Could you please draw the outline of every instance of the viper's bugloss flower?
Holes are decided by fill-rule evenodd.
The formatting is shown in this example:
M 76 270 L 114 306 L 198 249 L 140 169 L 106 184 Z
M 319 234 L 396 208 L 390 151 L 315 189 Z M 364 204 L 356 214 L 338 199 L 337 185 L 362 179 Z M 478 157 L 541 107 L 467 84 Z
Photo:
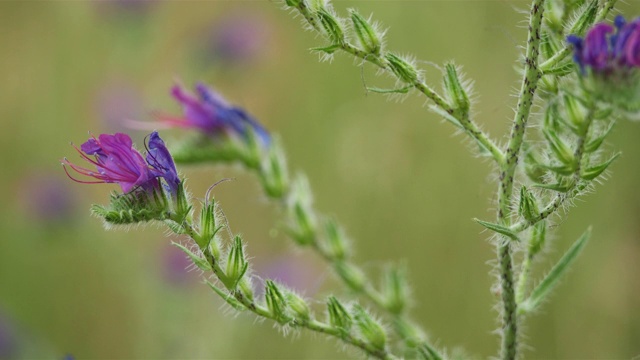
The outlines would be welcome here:
M 178 84 L 171 89 L 172 96 L 183 106 L 183 113 L 182 117 L 162 115 L 157 116 L 159 121 L 164 124 L 173 127 L 192 128 L 210 136 L 224 135 L 229 136 L 237 136 L 246 139 L 251 131 L 259 138 L 264 145 L 268 145 L 271 137 L 264 127 L 242 109 L 231 105 L 218 93 L 202 84 L 198 84 L 195 88 L 195 95 L 188 92 Z
M 164 178 L 167 189 L 171 195 L 175 195 L 177 192 L 181 181 L 178 176 L 174 161 L 164 142 L 160 137 L 157 131 L 153 131 L 149 136 L 147 147 L 148 152 L 146 158 L 147 163 L 153 168 L 152 172 L 155 176 Z
M 74 146 L 83 159 L 95 166 L 97 170 L 93 170 L 73 164 L 65 158 L 62 162 L 67 175 L 73 180 L 82 183 L 116 183 L 120 185 L 123 193 L 127 193 L 136 187 L 140 187 L 146 190 L 156 188 L 159 184 L 157 179 L 158 175 L 153 172 L 154 168 L 150 167 L 143 157 L 133 146 L 132 140 L 127 134 L 117 133 L 112 135 L 104 134 L 91 138 L 81 145 L 80 149 Z M 76 179 L 67 171 L 66 166 L 68 166 L 78 173 L 96 179 L 89 181 Z
M 606 23 L 599 23 L 589 30 L 584 39 L 575 35 L 569 35 L 566 40 L 574 46 L 574 60 L 580 67 L 583 74 L 585 74 L 587 69 L 591 69 L 594 73 L 607 75 L 616 72 L 625 71 L 629 71 L 640 67 L 640 17 L 629 23 L 621 15 L 615 18 L 615 27 Z

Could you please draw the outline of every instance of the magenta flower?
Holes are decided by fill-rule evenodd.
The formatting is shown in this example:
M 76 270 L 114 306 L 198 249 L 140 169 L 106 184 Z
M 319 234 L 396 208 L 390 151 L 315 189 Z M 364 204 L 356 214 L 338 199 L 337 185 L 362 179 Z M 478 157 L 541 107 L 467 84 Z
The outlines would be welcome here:
M 615 27 L 605 23 L 596 24 L 592 29 L 590 29 L 584 39 L 574 35 L 567 36 L 567 41 L 574 46 L 574 60 L 580 67 L 584 75 L 586 68 L 590 68 L 594 73 L 603 74 L 608 74 L 620 70 L 628 70 L 640 67 L 640 17 L 627 24 L 623 16 L 618 16 L 615 20 Z
M 62 162 L 66 173 L 72 180 L 82 183 L 116 183 L 120 185 L 123 193 L 128 193 L 138 187 L 148 191 L 159 188 L 158 177 L 162 176 L 160 170 L 153 166 L 161 164 L 160 160 L 153 164 L 148 164 L 143 157 L 133 146 L 131 138 L 127 134 L 117 133 L 113 135 L 102 134 L 97 138 L 93 137 L 81 145 L 80 149 L 76 148 L 81 157 L 96 167 L 96 171 L 73 164 L 65 158 Z M 96 179 L 89 181 L 76 179 L 68 172 L 66 165 L 78 173 Z
M 231 105 L 219 94 L 202 84 L 198 84 L 195 88 L 196 92 L 195 96 L 187 92 L 179 85 L 174 86 L 171 91 L 172 95 L 183 107 L 183 117 L 178 117 L 163 115 L 157 115 L 160 122 L 171 127 L 193 128 L 207 135 L 214 136 L 222 135 L 231 136 L 239 136 L 245 139 L 249 136 L 249 131 L 253 131 L 265 146 L 270 143 L 270 137 L 267 131 L 254 119 L 242 109 Z

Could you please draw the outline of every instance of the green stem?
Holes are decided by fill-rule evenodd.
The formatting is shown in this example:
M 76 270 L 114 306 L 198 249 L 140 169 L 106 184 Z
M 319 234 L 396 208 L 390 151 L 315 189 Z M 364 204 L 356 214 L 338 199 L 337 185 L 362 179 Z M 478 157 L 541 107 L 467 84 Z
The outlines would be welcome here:
M 291 321 L 288 325 L 326 334 L 338 338 L 347 343 L 359 348 L 374 358 L 389 360 L 397 359 L 396 357 L 387 351 L 378 349 L 349 333 L 325 323 L 313 319 L 302 321 L 296 319 Z M 236 286 L 237 282 L 233 282 L 226 276 L 224 271 L 220 266 L 217 256 L 213 255 L 209 246 L 200 248 L 211 268 L 213 273 L 220 281 L 231 295 L 246 308 L 258 316 L 276 321 L 279 319 L 266 308 L 245 297 L 241 291 L 237 291 Z M 185 220 L 180 223 L 186 233 L 196 244 L 200 243 L 200 235 L 193 223 L 189 220 Z
M 525 69 L 516 112 L 506 153 L 506 160 L 501 169 L 498 199 L 499 206 L 498 213 L 498 223 L 509 227 L 511 219 L 511 205 L 515 171 L 526 128 L 538 81 L 541 76 L 538 65 L 540 38 L 540 30 L 544 9 L 544 0 L 533 0 L 530 14 L 527 49 L 525 56 Z M 506 240 L 498 242 L 497 249 L 500 275 L 502 310 L 502 333 L 501 358 L 505 360 L 514 360 L 517 354 L 518 328 L 517 305 L 515 296 L 512 252 L 510 241 Z
M 518 280 L 518 284 L 516 292 L 516 301 L 519 305 L 523 301 L 525 296 L 531 270 L 531 264 L 534 257 L 528 252 L 522 264 L 521 272 Z
M 345 40 L 335 44 L 342 50 L 362 60 L 370 63 L 396 77 L 396 79 L 416 89 L 422 93 L 438 107 L 453 117 L 454 115 L 454 109 L 434 90 L 425 82 L 421 79 L 417 79 L 411 82 L 407 82 L 398 76 L 393 72 L 389 62 L 382 55 L 370 53 L 362 50 Z M 493 158 L 499 164 L 503 163 L 504 155 L 497 144 L 478 127 L 476 123 L 471 120 L 468 114 L 464 114 L 462 118 L 457 119 L 460 124 L 464 127 L 466 133 L 480 143 L 486 149 L 491 153 Z M 310 9 L 306 6 L 303 0 L 297 8 L 314 29 L 318 30 L 317 23 Z
M 595 100 L 593 100 L 584 121 L 581 125 L 580 132 L 578 136 L 576 147 L 574 151 L 574 156 L 576 163 L 576 168 L 573 174 L 573 185 L 567 192 L 557 194 L 553 200 L 535 217 L 529 220 L 522 220 L 510 227 L 510 230 L 515 233 L 519 233 L 525 230 L 555 213 L 567 200 L 572 199 L 579 195 L 586 188 L 588 183 L 581 179 L 580 174 L 584 157 L 584 151 L 585 145 L 588 139 L 588 134 L 594 119 L 595 105 Z

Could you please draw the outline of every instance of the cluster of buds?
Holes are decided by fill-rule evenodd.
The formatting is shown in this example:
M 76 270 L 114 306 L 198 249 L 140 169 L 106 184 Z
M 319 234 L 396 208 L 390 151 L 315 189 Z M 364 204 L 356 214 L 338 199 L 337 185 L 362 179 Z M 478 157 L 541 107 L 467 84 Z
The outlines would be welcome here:
M 76 149 L 82 158 L 96 168 L 94 170 L 74 164 L 65 158 L 62 163 L 66 173 L 72 180 L 82 183 L 115 183 L 121 186 L 122 194 L 113 194 L 109 207 L 96 206 L 92 209 L 108 222 L 115 224 L 124 224 L 155 220 L 163 220 L 175 215 L 184 216 L 188 211 L 183 183 L 179 177 L 172 157 L 158 133 L 154 131 L 145 139 L 146 157 L 133 147 L 132 139 L 126 134 L 118 133 L 112 135 L 104 134 L 97 137 L 92 137 Z M 68 171 L 67 166 L 77 173 L 92 179 L 90 180 L 77 179 Z

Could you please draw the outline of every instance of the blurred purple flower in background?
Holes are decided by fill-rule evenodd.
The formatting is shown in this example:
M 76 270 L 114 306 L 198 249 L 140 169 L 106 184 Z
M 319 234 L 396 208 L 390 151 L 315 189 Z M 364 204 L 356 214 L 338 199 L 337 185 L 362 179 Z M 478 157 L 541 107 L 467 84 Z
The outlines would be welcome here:
M 76 206 L 74 192 L 70 191 L 68 184 L 57 177 L 53 177 L 38 173 L 32 173 L 23 178 L 18 186 L 18 201 L 21 205 L 28 219 L 33 219 L 40 223 L 50 224 L 64 222 L 72 219 Z
M 324 276 L 313 263 L 301 257 L 292 255 L 270 258 L 268 262 L 256 262 L 254 265 L 254 273 L 260 278 L 273 280 L 293 290 L 306 296 L 312 296 L 317 292 L 324 281 Z M 258 294 L 262 294 L 264 290 L 262 285 L 256 289 Z
M 160 114 L 155 114 L 160 123 L 170 127 L 178 127 L 195 129 L 206 135 L 213 136 L 239 136 L 246 139 L 249 135 L 249 131 L 253 131 L 264 145 L 270 145 L 270 136 L 266 129 L 240 107 L 230 105 L 220 94 L 200 83 L 195 86 L 195 95 L 188 92 L 180 85 L 175 85 L 171 90 L 172 96 L 183 106 L 183 117 Z
M 143 97 L 133 84 L 123 80 L 116 80 L 114 81 L 109 81 L 98 90 L 95 99 L 95 109 L 98 119 L 99 117 L 111 132 L 119 132 L 128 129 L 127 123 L 132 119 L 140 119 L 145 113 L 143 106 Z
M 206 51 L 210 60 L 224 62 L 226 66 L 249 62 L 257 58 L 264 53 L 268 46 L 270 39 L 270 27 L 268 22 L 261 16 L 257 14 L 243 14 L 233 14 L 219 20 L 209 32 L 208 38 L 205 39 L 207 46 Z
M 161 264 L 160 269 L 162 278 L 171 285 L 178 286 L 187 285 L 194 282 L 200 278 L 197 271 L 189 271 L 193 268 L 193 264 L 191 261 L 183 251 L 174 246 L 167 246 L 162 249 L 160 261 Z

